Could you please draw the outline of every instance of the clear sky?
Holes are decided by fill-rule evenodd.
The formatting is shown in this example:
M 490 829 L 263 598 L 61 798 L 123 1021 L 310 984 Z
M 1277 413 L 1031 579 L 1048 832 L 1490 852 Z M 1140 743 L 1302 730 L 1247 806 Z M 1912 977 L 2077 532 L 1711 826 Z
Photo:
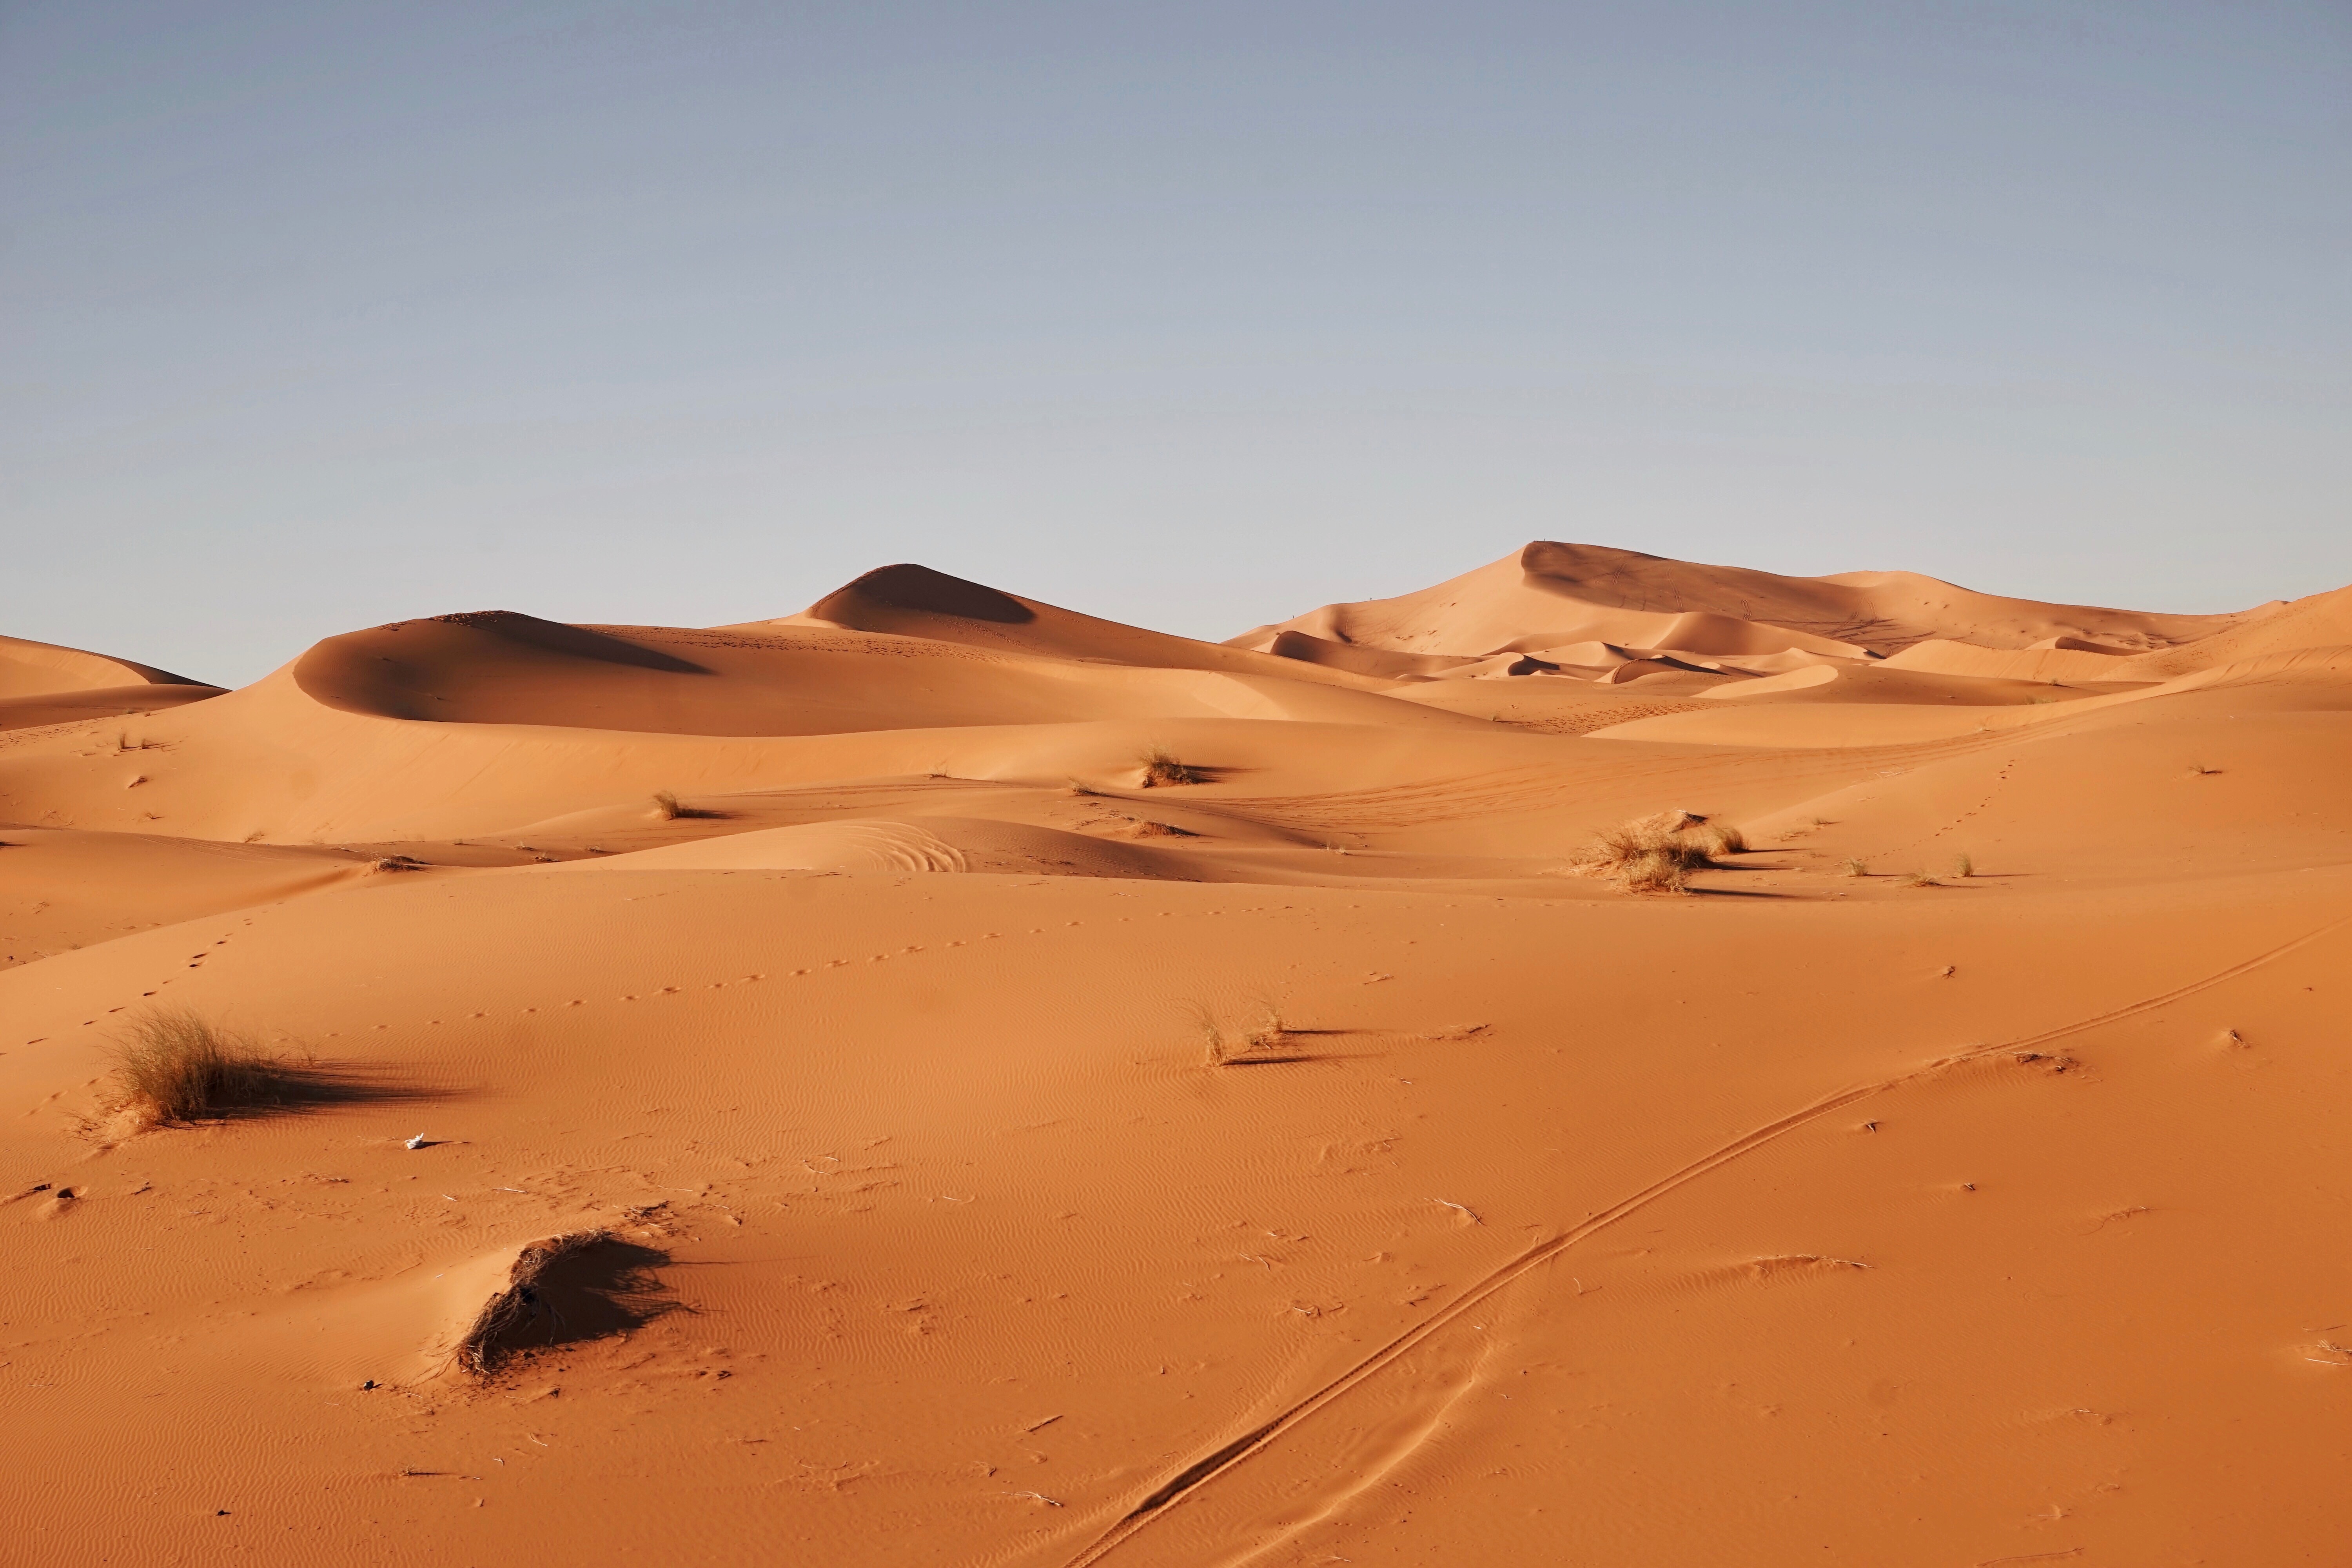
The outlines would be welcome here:
M 1213 637 L 1337 600 L 1412 590 L 1549 537 L 1800 574 L 1906 567 L 1998 592 L 2170 610 L 2221 610 L 2352 583 L 2352 16 L 2344 0 L 1965 0 L 1017 4 L 0 0 L 0 631 L 124 655 L 228 684 L 252 679 L 322 636 L 409 615 L 500 606 L 562 619 L 707 625 L 792 612 L 868 566 L 909 559 L 1089 612 Z

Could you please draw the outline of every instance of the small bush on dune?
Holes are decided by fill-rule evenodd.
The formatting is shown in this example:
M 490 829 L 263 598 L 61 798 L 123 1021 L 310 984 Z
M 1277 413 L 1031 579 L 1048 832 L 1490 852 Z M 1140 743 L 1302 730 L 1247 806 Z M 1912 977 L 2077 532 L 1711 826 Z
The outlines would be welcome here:
M 1869 868 L 1865 860 L 1856 858 L 1847 859 L 1843 863 L 1842 875 L 1850 878 L 1863 878 L 1870 875 Z
M 680 817 L 683 809 L 676 795 L 667 789 L 655 792 L 652 797 L 652 804 L 656 813 L 661 819 L 671 820 Z
M 1569 868 L 1576 874 L 1604 877 L 1634 892 L 1686 893 L 1688 875 L 1716 866 L 1715 856 L 1745 852 L 1748 845 L 1737 828 L 1687 812 L 1673 812 L 1626 823 L 1601 832 Z
M 1975 870 L 1972 856 L 1965 852 L 1956 856 L 1952 868 L 1952 874 L 1960 879 L 1968 879 L 1973 877 Z
M 1142 773 L 1142 787 L 1160 787 L 1204 783 L 1206 777 L 1200 770 L 1181 762 L 1163 745 L 1154 744 L 1138 758 Z
M 121 1107 L 137 1110 L 155 1123 L 173 1124 L 282 1104 L 288 1098 L 288 1077 L 284 1065 L 247 1037 L 226 1031 L 191 1011 L 157 1010 L 132 1022 L 129 1037 L 116 1045 L 114 1067 Z

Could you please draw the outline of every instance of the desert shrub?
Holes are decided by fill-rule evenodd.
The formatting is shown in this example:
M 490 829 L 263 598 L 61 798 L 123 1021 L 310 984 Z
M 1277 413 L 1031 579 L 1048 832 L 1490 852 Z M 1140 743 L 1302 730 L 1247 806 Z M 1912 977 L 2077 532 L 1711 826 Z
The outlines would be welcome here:
M 1181 761 L 1163 745 L 1155 744 L 1141 753 L 1138 760 L 1142 772 L 1141 787 L 1160 787 L 1205 783 L 1205 775 L 1198 769 Z
M 656 815 L 662 819 L 668 820 L 676 819 L 682 815 L 683 809 L 675 793 L 667 790 L 656 791 L 652 797 L 652 804 Z
M 1906 873 L 1902 885 L 1906 888 L 1918 889 L 1942 887 L 1942 883 L 1935 877 L 1925 869 Z
M 1689 873 L 1715 866 L 1714 855 L 1744 852 L 1745 841 L 1737 829 L 1683 811 L 1630 821 L 1601 832 L 1571 863 L 1570 869 L 1577 874 L 1603 877 L 1632 891 L 1680 894 L 1686 891 Z
M 1955 858 L 1952 868 L 1952 875 L 1961 879 L 1972 878 L 1975 869 L 1972 857 L 1964 851 Z
M 546 1297 L 546 1278 L 562 1262 L 599 1246 L 618 1246 L 622 1240 L 607 1229 L 575 1229 L 568 1234 L 529 1244 L 506 1277 L 506 1288 L 486 1301 L 457 1344 L 457 1359 L 478 1377 L 488 1377 L 511 1353 L 525 1329 L 545 1321 L 551 1343 L 565 1328 Z
M 1849 858 L 1843 862 L 1841 874 L 1849 878 L 1864 878 L 1871 874 L 1868 865 L 1865 861 L 1858 858 Z
M 288 1075 L 284 1064 L 245 1036 L 227 1031 L 192 1011 L 157 1009 L 132 1021 L 129 1035 L 115 1045 L 113 1068 L 119 1103 L 161 1124 L 180 1123 L 281 1104 L 288 1099 Z

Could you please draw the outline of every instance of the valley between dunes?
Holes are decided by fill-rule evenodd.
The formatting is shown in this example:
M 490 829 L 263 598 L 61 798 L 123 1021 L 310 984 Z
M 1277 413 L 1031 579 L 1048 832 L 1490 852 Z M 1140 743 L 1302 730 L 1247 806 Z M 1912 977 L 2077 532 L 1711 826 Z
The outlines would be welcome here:
M 351 632 L 233 692 L 100 654 L 0 638 L 0 1492 L 9 1563 L 1290 1568 L 1292 1564 L 2343 1563 L 2352 1502 L 2352 589 L 2205 616 L 2006 599 L 1897 572 L 1802 579 L 1547 542 L 1416 595 L 1325 608 L 1213 645 L 1108 622 L 909 565 L 875 571 L 791 616 L 714 629 L 572 625 L 484 611 Z M 119 1107 L 113 1052 L 152 1018 L 203 1019 L 282 1058 L 284 1101 L 157 1125 Z M 1673 888 L 1645 889 L 1590 859 L 1595 837 L 1636 819 L 1738 834 Z M 479 1371 L 467 1336 L 539 1241 L 581 1235 Z

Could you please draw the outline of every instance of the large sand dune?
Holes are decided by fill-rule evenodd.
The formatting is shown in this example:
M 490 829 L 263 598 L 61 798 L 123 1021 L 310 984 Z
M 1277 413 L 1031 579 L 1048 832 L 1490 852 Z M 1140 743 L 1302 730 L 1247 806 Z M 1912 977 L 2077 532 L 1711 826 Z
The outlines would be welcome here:
M 1085 1564 L 2332 1563 L 2343 1558 L 2352 1332 L 2345 978 L 2352 960 L 2352 590 L 2210 617 L 2032 604 L 1894 573 L 1801 579 L 1541 543 L 1421 595 L 1327 608 L 1218 646 L 1117 625 L 909 565 L 873 572 L 793 616 L 718 629 L 572 626 L 501 611 L 413 620 L 331 638 L 232 694 L 95 655 L 0 643 L 0 704 L 140 686 L 193 700 L 47 713 L 0 735 L 0 1222 L 11 1261 L 0 1351 L 8 1563 Z M 162 1125 L 121 1102 L 116 1048 L 165 1016 L 247 1032 L 277 1057 L 268 1102 Z M 1675 894 L 1591 873 L 1595 835 L 1666 812 L 1742 831 Z

